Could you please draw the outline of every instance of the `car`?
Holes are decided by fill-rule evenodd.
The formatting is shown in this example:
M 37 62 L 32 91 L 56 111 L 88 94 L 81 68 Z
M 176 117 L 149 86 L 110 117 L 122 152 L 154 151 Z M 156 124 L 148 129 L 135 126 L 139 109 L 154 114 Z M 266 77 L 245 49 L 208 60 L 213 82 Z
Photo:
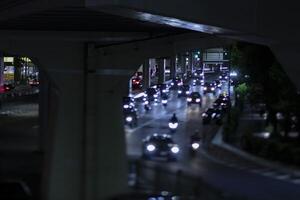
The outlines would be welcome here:
M 193 73 L 193 77 L 197 78 L 198 77 L 203 77 L 204 76 L 204 72 L 200 69 L 199 69 L 195 70 L 195 72 Z
M 142 157 L 145 159 L 149 159 L 162 158 L 170 161 L 170 160 L 174 161 L 177 160 L 179 152 L 180 152 L 179 146 L 175 143 L 170 135 L 164 134 L 156 134 L 156 133 L 147 137 L 143 140 L 142 149 Z
M 190 106 L 192 104 L 198 104 L 201 108 L 202 106 L 202 97 L 199 92 L 192 92 L 187 98 L 187 105 Z
M 130 97 L 123 97 L 123 108 L 124 110 L 128 109 L 135 108 L 135 102 L 134 98 Z
M 202 123 L 204 124 L 208 124 L 212 121 L 215 120 L 213 121 L 217 122 L 215 123 L 220 125 L 222 122 L 223 117 L 223 113 L 221 109 L 217 108 L 208 108 L 202 115 Z
M 152 88 L 147 88 L 144 95 L 145 98 L 148 99 L 149 102 L 153 101 L 157 101 L 158 95 L 158 91 L 154 88 L 150 87 Z
M 132 88 L 133 90 L 142 89 L 142 79 L 138 78 L 140 77 L 136 77 L 132 79 Z
M 203 92 L 204 94 L 211 93 L 215 94 L 216 92 L 216 88 L 213 83 L 206 82 L 203 86 Z
M 215 87 L 221 89 L 222 85 L 222 84 L 219 80 L 215 80 L 214 83 Z
M 228 110 L 231 106 L 231 102 L 229 96 L 221 94 L 220 94 L 218 98 L 217 98 L 213 104 L 214 109 L 215 108 L 219 108 L 223 110 L 224 112 Z
M 13 84 L 9 83 L 5 83 L 3 86 L 5 92 L 8 92 L 14 89 L 15 87 Z
M 178 87 L 183 85 L 183 81 L 182 78 L 178 77 L 176 77 L 172 79 L 171 83 L 171 87 L 174 88 L 178 88 Z
M 177 92 L 178 93 L 178 97 L 185 97 L 189 95 L 190 93 L 190 86 L 188 85 L 183 85 L 180 87 L 179 88 Z
M 196 77 L 198 78 L 194 78 L 192 83 L 193 85 L 194 86 L 199 85 L 203 85 L 204 83 L 204 78 L 202 77 Z
M 229 77 L 227 73 L 223 73 L 219 76 L 219 80 L 223 82 L 228 81 L 228 79 Z
M 136 110 L 132 107 L 129 108 L 124 110 L 123 111 L 124 121 L 125 125 L 128 125 L 130 127 L 138 126 L 137 125 L 138 118 Z
M 167 84 L 157 84 L 155 87 L 159 90 L 161 94 L 164 93 L 168 94 L 169 93 L 169 89 Z

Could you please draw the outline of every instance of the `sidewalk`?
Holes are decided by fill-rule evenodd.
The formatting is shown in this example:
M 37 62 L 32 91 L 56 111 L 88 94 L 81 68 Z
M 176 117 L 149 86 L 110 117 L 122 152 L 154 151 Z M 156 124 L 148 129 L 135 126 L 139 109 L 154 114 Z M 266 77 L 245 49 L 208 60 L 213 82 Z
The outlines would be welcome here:
M 226 166 L 234 168 L 241 170 L 248 171 L 249 173 L 253 173 L 258 174 L 279 180 L 282 180 L 290 182 L 294 184 L 300 184 L 300 170 L 298 169 L 290 168 L 281 164 L 265 160 L 261 158 L 252 155 L 239 149 L 228 144 L 223 142 L 222 135 L 222 129 L 219 129 L 218 133 L 215 136 L 211 144 L 207 150 L 207 154 L 211 157 L 212 160 Z

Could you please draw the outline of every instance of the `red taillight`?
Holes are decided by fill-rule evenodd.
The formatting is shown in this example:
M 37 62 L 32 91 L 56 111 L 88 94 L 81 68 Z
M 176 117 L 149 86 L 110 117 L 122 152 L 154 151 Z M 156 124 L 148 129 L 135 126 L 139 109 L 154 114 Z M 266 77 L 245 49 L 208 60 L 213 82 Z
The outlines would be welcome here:
M 0 86 L 0 93 L 4 93 L 5 91 L 5 90 L 4 86 Z

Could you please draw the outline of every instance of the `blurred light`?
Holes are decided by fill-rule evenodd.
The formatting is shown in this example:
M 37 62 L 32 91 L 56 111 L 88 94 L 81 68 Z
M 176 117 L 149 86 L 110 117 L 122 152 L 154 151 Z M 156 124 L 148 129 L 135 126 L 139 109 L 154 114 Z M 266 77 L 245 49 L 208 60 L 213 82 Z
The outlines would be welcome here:
M 149 152 L 151 152 L 155 150 L 157 148 L 152 144 L 148 144 L 150 145 L 146 145 L 148 146 L 146 147 Z
M 192 146 L 193 149 L 198 149 L 200 145 L 198 144 L 200 143 L 193 143 Z
M 179 152 L 179 148 L 176 146 L 175 146 L 171 148 L 171 151 L 176 154 Z

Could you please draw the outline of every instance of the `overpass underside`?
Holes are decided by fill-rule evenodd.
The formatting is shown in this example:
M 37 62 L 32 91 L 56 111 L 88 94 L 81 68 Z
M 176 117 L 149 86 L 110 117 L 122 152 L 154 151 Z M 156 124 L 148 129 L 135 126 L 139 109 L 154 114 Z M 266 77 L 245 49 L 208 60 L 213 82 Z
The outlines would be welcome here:
M 102 199 L 127 191 L 127 175 L 125 137 L 122 123 L 121 98 L 126 94 L 128 81 L 138 67 L 151 58 L 170 58 L 178 54 L 197 49 L 230 45 L 235 39 L 268 45 L 279 59 L 296 85 L 300 87 L 297 64 L 299 26 L 291 25 L 290 17 L 298 14 L 283 9 L 271 1 L 237 1 L 233 0 L 218 2 L 218 6 L 209 0 L 195 1 L 190 0 L 184 1 L 108 1 L 84 0 L 71 1 L 65 0 L 37 1 L 7 0 L 0 4 L 0 51 L 17 55 L 25 55 L 33 59 L 45 74 L 48 94 L 41 105 L 47 114 L 41 129 L 44 139 L 45 163 L 43 187 L 44 198 L 49 200 L 70 199 Z M 271 4 L 271 17 L 263 12 Z M 276 17 L 280 8 L 283 18 Z M 275 27 L 273 16 L 278 21 Z M 290 29 L 290 34 L 285 32 Z

